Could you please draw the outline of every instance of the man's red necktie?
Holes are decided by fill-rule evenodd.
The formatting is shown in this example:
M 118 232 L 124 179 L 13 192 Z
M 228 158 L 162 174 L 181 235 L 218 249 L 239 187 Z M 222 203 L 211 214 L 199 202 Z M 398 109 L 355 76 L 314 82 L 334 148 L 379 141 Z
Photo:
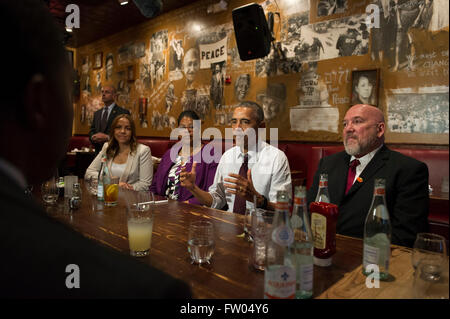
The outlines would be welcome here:
M 356 172 L 356 167 L 360 164 L 359 160 L 355 159 L 350 164 L 348 172 L 346 189 L 345 194 L 347 194 L 349 190 L 352 186 L 355 178 Z

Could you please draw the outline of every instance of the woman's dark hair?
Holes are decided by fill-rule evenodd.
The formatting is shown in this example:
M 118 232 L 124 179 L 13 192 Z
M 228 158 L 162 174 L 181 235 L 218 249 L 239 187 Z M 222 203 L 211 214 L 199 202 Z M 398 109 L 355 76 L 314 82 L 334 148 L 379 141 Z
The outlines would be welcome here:
M 129 122 L 131 127 L 130 148 L 131 153 L 135 152 L 137 148 L 137 142 L 135 125 L 133 120 L 130 115 L 126 114 L 119 114 L 112 122 L 110 131 L 109 136 L 109 144 L 106 150 L 106 154 L 108 159 L 112 159 L 116 156 L 119 149 L 119 145 L 117 141 L 114 136 L 114 132 L 118 122 L 122 118 L 126 118 Z
M 179 116 L 177 122 L 179 126 L 181 120 L 185 117 L 191 118 L 193 120 L 200 120 L 199 116 L 193 111 L 191 110 L 186 110 L 182 112 L 181 112 Z

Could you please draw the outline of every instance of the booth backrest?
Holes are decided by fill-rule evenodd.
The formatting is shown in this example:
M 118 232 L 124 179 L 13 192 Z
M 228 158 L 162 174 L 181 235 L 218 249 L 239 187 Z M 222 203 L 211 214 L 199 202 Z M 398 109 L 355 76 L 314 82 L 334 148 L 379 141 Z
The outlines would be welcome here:
M 288 158 L 291 171 L 296 171 L 296 177 L 305 179 L 304 183 L 308 188 L 311 186 L 314 174 L 321 158 L 345 150 L 342 145 L 315 144 L 286 141 L 282 141 L 278 143 L 278 148 L 284 152 Z M 448 149 L 435 149 L 413 148 L 401 147 L 403 148 L 391 148 L 394 150 L 423 162 L 427 164 L 429 171 L 429 183 L 434 188 L 440 188 L 444 176 L 449 176 L 449 153 Z M 152 155 L 158 157 L 162 157 L 165 152 L 177 142 L 165 138 L 143 137 L 138 137 L 138 142 L 148 145 L 151 149 Z M 81 149 L 84 147 L 92 147 L 88 136 L 84 135 L 78 135 L 71 138 L 68 149 L 69 151 L 75 148 Z M 223 152 L 231 145 L 222 141 L 221 147 Z M 208 143 L 208 141 L 203 141 L 203 143 Z

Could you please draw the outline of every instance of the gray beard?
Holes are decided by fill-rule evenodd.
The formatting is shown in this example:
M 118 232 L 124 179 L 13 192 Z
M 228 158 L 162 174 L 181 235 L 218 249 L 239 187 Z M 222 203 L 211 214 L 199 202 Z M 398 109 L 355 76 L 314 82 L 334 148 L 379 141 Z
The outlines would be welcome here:
M 378 143 L 376 142 L 378 141 L 376 135 L 369 137 L 363 144 L 360 140 L 358 140 L 356 145 L 349 146 L 346 142 L 344 138 L 344 146 L 346 153 L 350 155 L 350 156 L 354 156 L 358 155 L 363 156 L 368 153 L 372 150 L 376 148 Z

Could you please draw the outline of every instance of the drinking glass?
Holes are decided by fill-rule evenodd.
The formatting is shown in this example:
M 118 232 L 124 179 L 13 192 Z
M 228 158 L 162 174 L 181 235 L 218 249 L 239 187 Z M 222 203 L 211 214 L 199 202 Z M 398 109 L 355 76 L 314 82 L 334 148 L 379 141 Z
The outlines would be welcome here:
M 433 233 L 418 233 L 413 247 L 412 258 L 412 265 L 416 271 L 420 262 L 422 266 L 421 272 L 423 277 L 427 277 L 428 281 L 439 281 L 441 273 L 446 262 L 446 242 L 444 237 Z
M 213 224 L 210 221 L 195 221 L 190 223 L 188 237 L 188 249 L 192 262 L 196 264 L 210 263 L 210 260 L 214 252 L 215 245 L 214 232 Z
M 258 208 L 254 211 L 251 219 L 252 223 L 252 227 L 253 245 L 250 258 L 250 262 L 253 267 L 258 270 L 264 270 L 265 266 L 266 252 L 266 245 L 267 237 L 270 233 L 271 226 L 273 218 L 273 212 Z
M 433 271 L 429 264 L 427 264 L 426 260 L 421 260 L 418 264 L 414 275 L 413 290 L 413 297 L 420 299 L 448 299 L 449 297 L 448 266 L 443 267 L 447 269 L 443 271 L 440 280 L 436 281 L 434 274 L 430 274 L 430 268 L 432 273 Z
M 86 186 L 88 190 L 91 195 L 97 195 L 98 185 L 98 181 L 97 177 L 93 176 L 91 176 L 86 179 Z
M 112 177 L 111 176 L 110 183 L 104 185 L 104 201 L 106 206 L 113 206 L 117 205 L 119 191 L 119 187 L 118 185 L 119 181 L 119 177 Z
M 151 193 L 142 191 L 140 192 L 130 191 L 127 195 L 127 222 L 130 253 L 133 256 L 140 257 L 147 256 L 150 250 L 152 233 L 154 220 L 154 216 L 151 204 L 150 198 L 152 198 Z
M 52 205 L 56 204 L 58 197 L 58 189 L 56 181 L 54 177 L 51 178 L 43 183 L 42 182 L 41 189 L 42 199 L 46 205 Z
M 254 209 L 252 208 L 247 208 L 245 212 L 243 223 L 244 239 L 250 242 L 254 241 L 253 240 L 252 227 L 252 217 Z

